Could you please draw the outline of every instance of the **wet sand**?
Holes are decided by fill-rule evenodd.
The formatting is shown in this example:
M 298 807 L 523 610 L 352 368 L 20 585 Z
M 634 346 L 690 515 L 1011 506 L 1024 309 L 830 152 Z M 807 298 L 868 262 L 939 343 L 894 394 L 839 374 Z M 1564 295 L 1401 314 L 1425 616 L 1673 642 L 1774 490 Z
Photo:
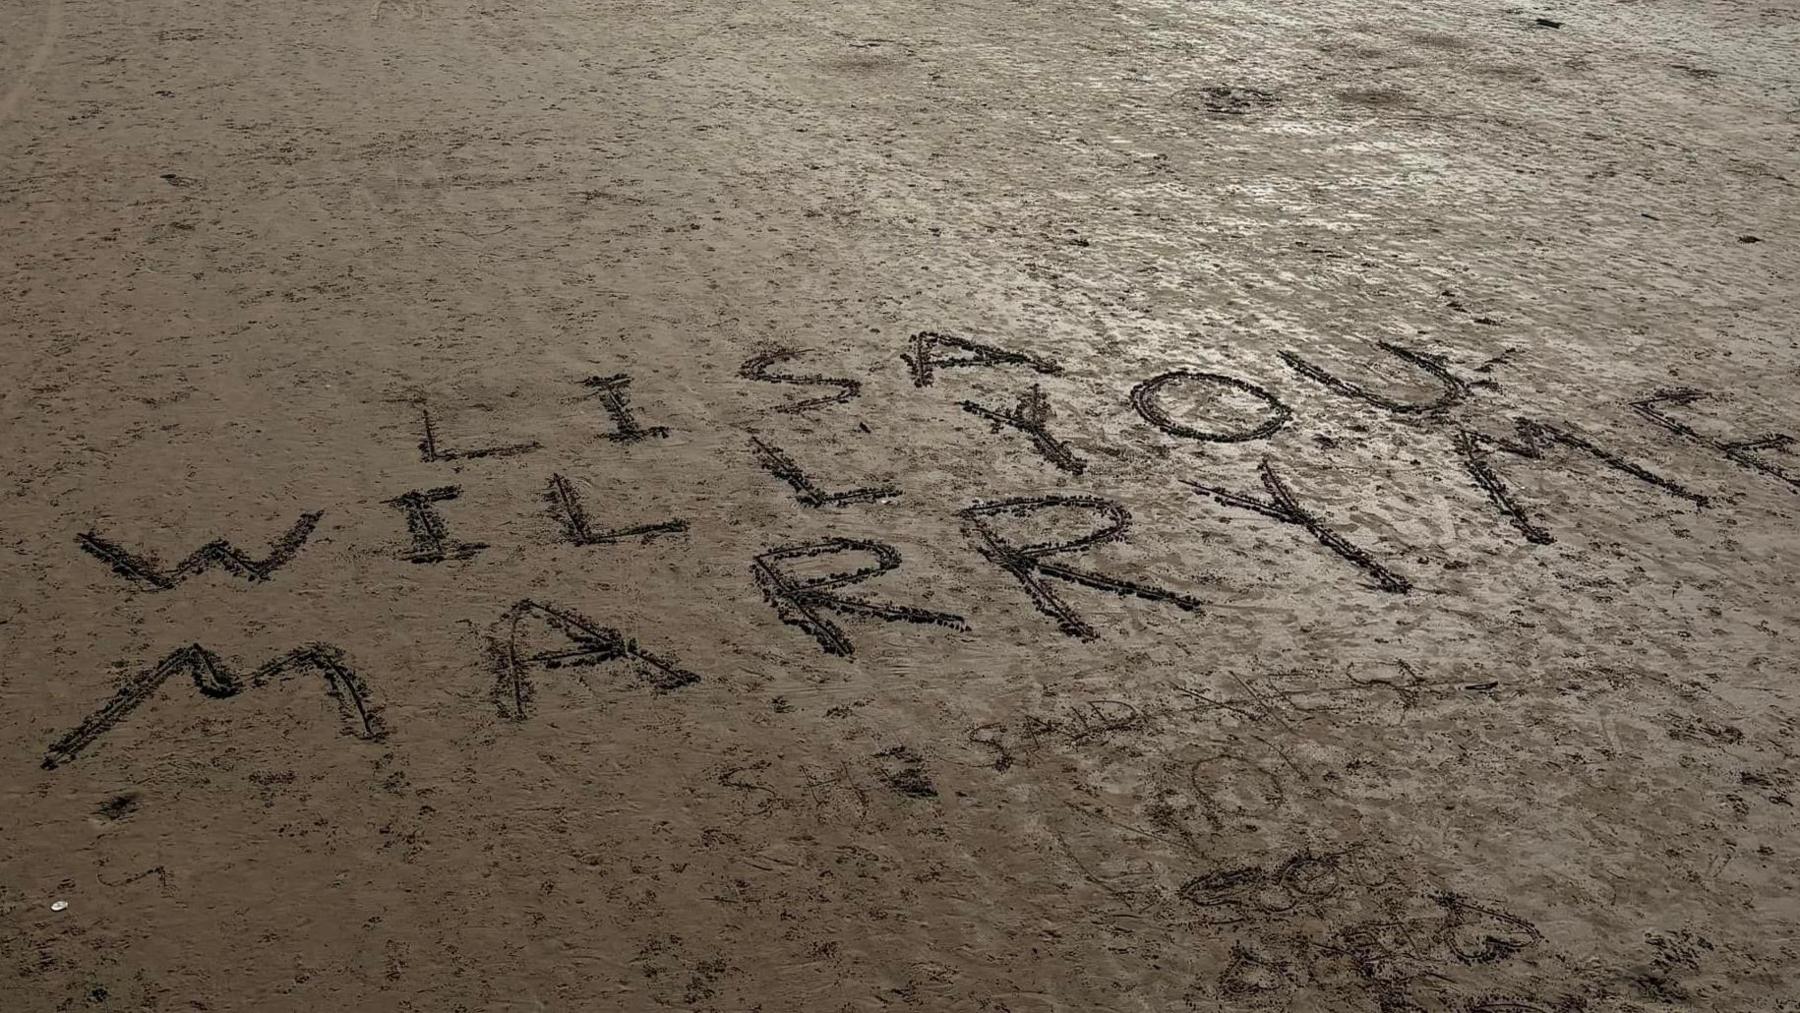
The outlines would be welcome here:
M 1795 517 L 1800 516 L 1800 16 L 1791 4 L 1753 3 L 1108 3 L 88 2 L 0 4 L 0 1009 L 13 1010 L 1359 1011 L 1461 1013 L 1800 1010 L 1800 701 Z

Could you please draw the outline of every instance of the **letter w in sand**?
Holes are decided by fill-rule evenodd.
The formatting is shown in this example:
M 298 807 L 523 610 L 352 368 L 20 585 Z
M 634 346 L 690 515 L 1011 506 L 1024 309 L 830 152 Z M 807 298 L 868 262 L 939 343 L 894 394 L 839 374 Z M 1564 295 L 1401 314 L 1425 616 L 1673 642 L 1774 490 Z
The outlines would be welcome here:
M 218 566 L 251 582 L 267 581 L 272 573 L 290 561 L 306 543 L 322 516 L 322 512 L 303 513 L 288 532 L 270 544 L 268 554 L 260 559 L 252 558 L 225 539 L 217 539 L 195 550 L 172 569 L 163 569 L 153 556 L 135 554 L 91 531 L 78 536 L 77 541 L 82 549 L 109 565 L 117 575 L 159 591 L 170 590 L 190 577 Z

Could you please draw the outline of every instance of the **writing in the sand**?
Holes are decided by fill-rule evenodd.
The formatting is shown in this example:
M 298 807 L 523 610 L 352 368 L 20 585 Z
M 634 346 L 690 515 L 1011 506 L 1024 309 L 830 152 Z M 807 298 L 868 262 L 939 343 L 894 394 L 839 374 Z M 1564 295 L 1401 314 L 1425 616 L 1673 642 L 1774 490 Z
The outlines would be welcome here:
M 1180 613 L 1202 613 L 1208 604 L 1179 577 L 1155 582 L 1110 573 L 1082 557 L 1097 546 L 1130 539 L 1133 516 L 1123 503 L 1087 490 L 1030 497 L 983 499 L 948 506 L 973 552 L 1018 588 L 1020 599 L 1062 635 L 1089 641 L 1105 634 L 1081 607 L 1085 592 L 1102 591 Z M 1507 458 L 1563 466 L 1582 460 L 1625 476 L 1651 494 L 1705 509 L 1711 499 L 1552 418 L 1515 417 L 1508 433 L 1492 433 L 1459 420 L 1454 410 L 1488 382 L 1460 377 L 1443 356 L 1382 341 L 1379 352 L 1435 390 L 1427 399 L 1403 400 L 1332 372 L 1291 350 L 1278 359 L 1297 379 L 1386 415 L 1439 424 L 1448 432 L 1462 471 L 1502 524 L 1533 545 L 1555 541 L 1547 522 L 1507 485 L 1501 471 Z M 923 635 L 980 635 L 967 616 L 907 594 L 901 550 L 867 531 L 771 546 L 743 561 L 746 583 L 802 643 L 842 659 L 855 655 L 855 626 L 870 622 L 911 625 Z M 923 330 L 899 351 L 916 392 L 948 386 L 961 371 L 988 370 L 1019 378 L 1014 403 L 959 400 L 943 406 L 986 421 L 993 443 L 976 451 L 1015 455 L 1044 469 L 1046 479 L 1078 481 L 1091 473 L 1042 385 L 1066 371 L 1055 359 L 964 336 Z M 491 638 L 497 709 L 512 720 L 528 720 L 536 672 L 583 666 L 615 666 L 656 691 L 673 691 L 702 679 L 672 658 L 563 604 L 520 599 L 498 618 Z M 178 674 L 187 674 L 203 698 L 226 699 L 273 680 L 318 673 L 357 737 L 377 740 L 385 731 L 373 694 L 339 649 L 321 643 L 299 648 L 239 677 L 207 647 L 191 643 L 127 678 L 112 697 L 50 748 L 43 765 L 54 768 L 74 759 Z M 1173 368 L 1141 377 L 1120 393 L 1150 432 L 1192 445 L 1264 442 L 1293 423 L 1296 411 L 1264 382 L 1219 372 Z M 1285 532 L 1341 563 L 1347 585 L 1378 594 L 1408 595 L 1415 583 L 1398 562 L 1384 559 L 1333 527 L 1285 468 L 1263 455 L 1253 485 L 1178 475 L 1197 497 Z M 217 568 L 249 582 L 268 582 L 305 550 L 326 510 L 302 512 L 264 551 L 248 552 L 223 537 L 205 544 L 171 566 L 132 548 L 118 534 L 80 532 L 76 544 L 135 589 L 170 594 L 198 575 Z M 791 490 L 795 509 L 855 516 L 855 507 L 907 495 L 896 483 L 827 477 L 793 437 L 745 433 L 745 462 Z M 389 490 L 382 501 L 404 535 L 390 557 L 409 564 L 435 567 L 475 558 L 490 547 L 455 522 L 461 486 Z M 624 542 L 686 538 L 695 526 L 685 517 L 610 517 L 560 471 L 547 471 L 540 508 L 569 543 L 598 550 Z M 1716 453 L 1753 476 L 1800 491 L 1800 477 L 1776 462 L 1796 441 L 1790 435 L 1711 436 L 1673 413 L 1707 396 L 1683 387 L 1656 391 L 1629 406 L 1658 429 Z M 768 413 L 797 416 L 831 411 L 866 396 L 863 380 L 794 369 L 807 353 L 774 347 L 740 364 L 738 381 L 784 389 Z M 659 442 L 671 435 L 629 372 L 570 378 L 595 407 L 595 436 L 611 443 Z M 431 404 L 414 403 L 421 461 L 457 464 L 540 453 L 541 442 L 450 444 Z M 1195 420 L 1201 404 L 1235 404 L 1224 419 Z

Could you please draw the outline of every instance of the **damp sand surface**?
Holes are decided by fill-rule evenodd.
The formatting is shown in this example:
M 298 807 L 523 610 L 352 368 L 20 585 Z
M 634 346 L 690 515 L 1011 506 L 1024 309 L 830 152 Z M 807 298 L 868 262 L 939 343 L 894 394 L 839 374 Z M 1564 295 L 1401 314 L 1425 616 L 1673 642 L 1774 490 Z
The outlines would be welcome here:
M 498 1011 L 1781 1013 L 1800 1009 L 1800 646 L 1800 444 L 1800 19 L 1791 3 L 1570 0 L 1544 9 L 1469 2 L 671 2 L 3 0 L 0 43 L 0 1009 Z

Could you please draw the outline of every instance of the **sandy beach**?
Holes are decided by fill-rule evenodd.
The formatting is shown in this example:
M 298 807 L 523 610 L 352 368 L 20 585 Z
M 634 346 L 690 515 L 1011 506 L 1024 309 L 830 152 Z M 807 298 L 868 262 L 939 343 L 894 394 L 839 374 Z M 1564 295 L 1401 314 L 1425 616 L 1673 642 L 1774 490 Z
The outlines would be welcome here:
M 1800 9 L 1790 2 L 1570 0 L 1539 9 L 1457 0 L 799 2 L 3 0 L 0 23 L 0 1005 L 3 1011 L 603 1011 L 1066 1013 L 1797 1013 L 1800 1001 Z

